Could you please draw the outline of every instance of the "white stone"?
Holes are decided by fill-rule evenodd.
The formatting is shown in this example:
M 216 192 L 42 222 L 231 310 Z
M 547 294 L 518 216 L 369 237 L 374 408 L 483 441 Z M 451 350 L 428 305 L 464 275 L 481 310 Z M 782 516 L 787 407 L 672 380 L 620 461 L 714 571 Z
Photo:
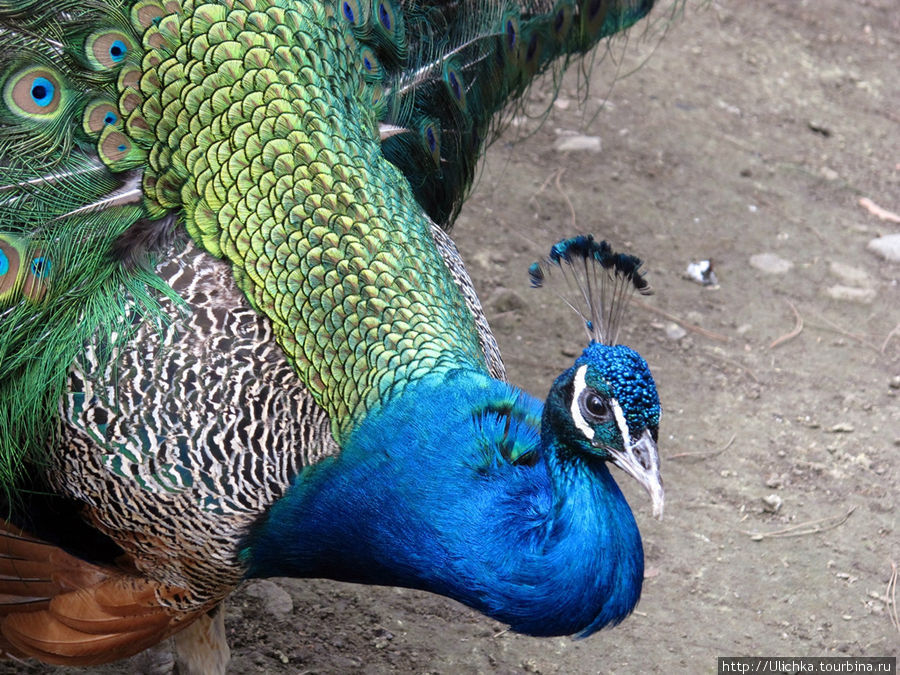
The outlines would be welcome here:
M 770 274 L 785 274 L 794 267 L 792 262 L 772 253 L 765 252 L 751 256 L 750 260 L 750 264 L 761 271 Z
M 764 510 L 771 513 L 776 513 L 783 507 L 783 499 L 779 496 L 775 494 L 772 494 L 762 499 Z
M 665 332 L 668 339 L 675 340 L 679 340 L 687 335 L 687 331 L 677 323 L 671 322 L 665 326 Z
M 900 233 L 895 234 L 891 234 L 876 238 L 870 241 L 866 247 L 889 262 L 900 263 Z
M 845 283 L 860 286 L 866 286 L 870 285 L 870 278 L 867 272 L 863 270 L 839 261 L 830 261 L 829 268 L 831 273 Z
M 826 295 L 836 300 L 855 302 L 863 304 L 871 304 L 874 300 L 876 296 L 876 291 L 872 288 L 865 288 L 853 287 L 842 285 L 833 285 L 825 290 Z
M 597 153 L 601 152 L 601 138 L 598 136 L 576 135 L 564 136 L 558 139 L 554 145 L 554 149 L 561 152 L 574 151 L 585 151 Z

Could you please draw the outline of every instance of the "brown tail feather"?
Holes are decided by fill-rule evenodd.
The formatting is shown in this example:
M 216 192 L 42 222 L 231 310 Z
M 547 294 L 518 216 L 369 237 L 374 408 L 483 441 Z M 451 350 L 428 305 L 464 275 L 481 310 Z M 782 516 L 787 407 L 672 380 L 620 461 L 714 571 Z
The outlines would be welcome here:
M 43 597 L 48 600 L 62 592 L 90 586 L 106 578 L 107 574 L 102 568 L 82 561 L 54 546 L 30 536 L 8 523 L 0 521 L 0 595 L 16 596 L 36 598 Z M 10 606 L 21 602 L 0 600 L 0 615 L 5 614 Z
M 144 650 L 164 638 L 165 634 L 154 627 L 147 631 L 96 634 L 74 630 L 56 619 L 50 612 L 42 611 L 10 615 L 2 623 L 3 635 L 17 651 L 45 662 L 61 665 L 76 665 L 83 666 L 96 665 L 127 657 Z
M 75 630 L 92 634 L 113 633 L 155 630 L 165 630 L 171 620 L 169 612 L 159 606 L 151 608 L 145 606 L 142 613 L 127 612 L 121 613 L 116 611 L 118 607 L 105 606 L 100 600 L 100 590 L 112 584 L 120 588 L 119 579 L 114 579 L 99 586 L 57 596 L 51 601 L 49 611 L 58 621 Z M 108 589 L 103 595 L 111 595 Z M 133 606 L 129 602 L 128 610 Z
M 14 654 L 35 657 L 47 663 L 84 666 L 95 665 L 132 656 L 187 626 L 204 612 L 180 612 L 160 604 L 160 598 L 177 597 L 181 591 L 135 575 L 133 570 L 101 567 L 81 560 L 46 542 L 34 538 L 0 520 L 0 647 Z

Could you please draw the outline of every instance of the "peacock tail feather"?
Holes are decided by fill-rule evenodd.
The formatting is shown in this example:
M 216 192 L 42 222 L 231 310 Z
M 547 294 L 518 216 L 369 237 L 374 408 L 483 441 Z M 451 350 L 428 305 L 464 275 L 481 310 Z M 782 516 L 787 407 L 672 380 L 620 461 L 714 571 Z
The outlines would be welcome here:
M 23 463 L 41 460 L 46 451 L 69 368 L 85 344 L 100 334 L 108 359 L 135 331 L 123 316 L 136 312 L 161 332 L 179 306 L 177 295 L 152 270 L 170 251 L 172 232 L 181 225 L 208 254 L 225 260 L 253 308 L 271 321 L 274 337 L 317 404 L 326 412 L 338 444 L 373 410 L 428 373 L 460 367 L 478 371 L 496 370 L 472 304 L 442 249 L 435 224 L 449 227 L 470 187 L 479 155 L 497 130 L 499 115 L 542 71 L 588 51 L 598 40 L 630 26 L 650 10 L 650 0 L 469 0 L 461 2 L 366 0 L 139 0 L 135 2 L 3 0 L 0 6 L 0 484 L 13 491 Z

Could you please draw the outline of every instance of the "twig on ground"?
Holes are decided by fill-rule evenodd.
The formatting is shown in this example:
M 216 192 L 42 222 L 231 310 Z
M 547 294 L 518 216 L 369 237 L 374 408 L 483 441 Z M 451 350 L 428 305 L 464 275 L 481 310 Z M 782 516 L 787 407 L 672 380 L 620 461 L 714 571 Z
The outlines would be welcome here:
M 571 225 L 574 230 L 577 224 L 577 215 L 574 207 L 567 193 L 562 189 L 561 180 L 565 172 L 565 168 L 561 168 L 556 175 L 555 185 L 558 191 L 565 200 L 569 210 L 571 218 Z
M 873 215 L 882 220 L 896 223 L 900 223 L 900 215 L 899 215 L 881 207 L 867 197 L 859 198 L 859 204 Z
M 803 522 L 783 529 L 770 532 L 745 532 L 753 541 L 759 541 L 769 538 L 781 538 L 801 536 L 820 533 L 837 527 L 844 523 L 856 509 L 856 506 L 852 506 L 844 516 L 831 516 L 824 518 Z
M 804 227 L 812 232 L 820 241 L 825 242 L 828 240 L 815 226 L 805 220 L 789 216 L 785 216 L 788 221 L 800 226 Z
M 890 619 L 893 626 L 900 632 L 900 616 L 898 616 L 897 600 L 896 596 L 898 580 L 898 566 L 896 562 L 891 561 L 891 574 L 885 595 L 888 600 L 888 610 Z
M 863 334 L 857 334 L 848 332 L 833 322 L 821 315 L 815 317 L 827 325 L 816 325 L 819 329 L 830 330 L 853 340 L 866 347 L 880 353 L 879 347 L 867 340 L 870 336 Z
M 666 457 L 667 460 L 690 458 L 702 458 L 704 459 L 714 457 L 723 453 L 732 445 L 736 438 L 736 434 L 732 434 L 732 435 L 728 442 L 720 449 L 712 451 L 686 452 L 678 453 Z
M 895 328 L 889 332 L 881 346 L 881 353 L 885 355 L 888 344 L 892 338 L 900 334 L 900 322 Z
M 14 661 L 25 668 L 26 668 L 33 664 L 29 664 L 28 661 L 22 659 L 11 653 L 6 651 L 0 650 L 0 658 Z
M 559 173 L 560 169 L 556 169 L 548 175 L 548 176 L 536 192 L 530 197 L 529 201 L 535 200 L 547 187 L 550 183 L 556 176 Z
M 530 197 L 528 201 L 530 205 L 534 201 L 537 214 L 541 212 L 539 200 L 536 198 L 544 192 L 555 177 L 559 169 L 557 169 L 549 173 L 549 174 L 541 185 Z
M 803 319 L 793 303 L 786 301 L 795 315 L 795 327 L 789 332 L 775 339 L 769 346 L 770 350 L 798 336 L 802 332 L 804 325 Z
M 643 302 L 635 298 L 631 298 L 631 302 L 640 308 L 659 315 L 665 318 L 677 323 L 687 330 L 696 333 L 713 340 L 724 342 L 730 341 L 729 337 L 686 322 L 680 318 L 666 311 Z

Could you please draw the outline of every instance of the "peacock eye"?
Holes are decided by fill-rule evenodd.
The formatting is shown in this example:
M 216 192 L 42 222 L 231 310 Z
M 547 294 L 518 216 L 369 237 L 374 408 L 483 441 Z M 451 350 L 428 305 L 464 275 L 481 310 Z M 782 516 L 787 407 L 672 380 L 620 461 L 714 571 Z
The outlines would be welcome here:
M 586 389 L 582 394 L 579 400 L 582 413 L 587 420 L 593 423 L 598 423 L 607 421 L 613 417 L 612 411 L 607 399 L 592 389 Z

